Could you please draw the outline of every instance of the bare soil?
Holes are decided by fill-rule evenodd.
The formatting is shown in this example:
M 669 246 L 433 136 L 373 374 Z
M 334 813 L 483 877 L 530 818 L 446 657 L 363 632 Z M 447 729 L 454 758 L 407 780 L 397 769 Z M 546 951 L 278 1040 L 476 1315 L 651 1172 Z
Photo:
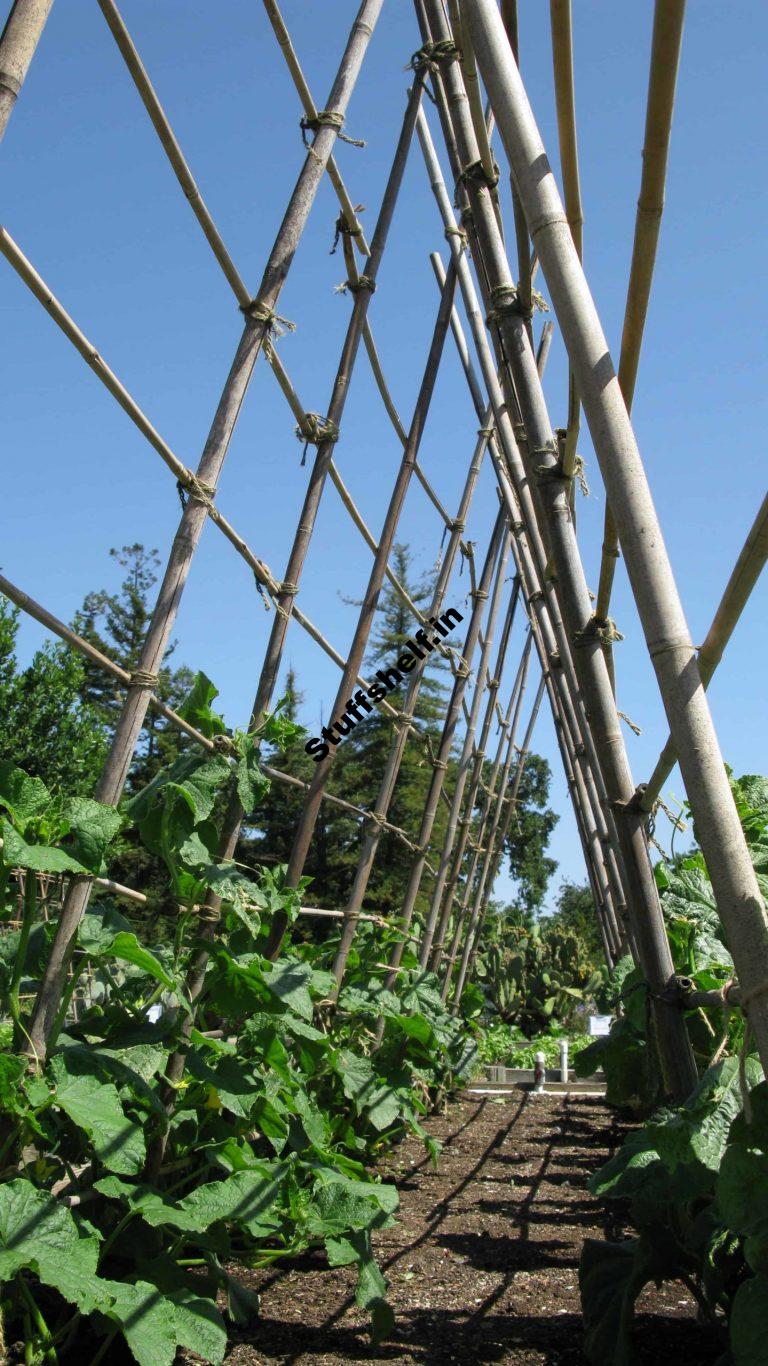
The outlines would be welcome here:
M 507 1366 L 582 1366 L 584 1362 L 578 1281 L 579 1251 L 584 1237 L 622 1236 L 622 1229 L 585 1188 L 589 1174 L 615 1151 L 627 1130 L 601 1100 L 585 1096 L 536 1096 L 520 1091 L 508 1097 L 465 1097 L 428 1122 L 429 1133 L 445 1146 L 436 1172 L 416 1139 L 404 1142 L 381 1163 L 382 1176 L 400 1187 L 401 1211 L 396 1226 L 380 1232 L 374 1240 L 397 1320 L 393 1337 L 377 1348 L 370 1347 L 366 1316 L 354 1304 L 354 1271 L 328 1268 L 320 1251 L 280 1269 L 250 1273 L 248 1285 L 261 1293 L 261 1319 L 232 1340 L 228 1366 L 349 1366 L 353 1363 L 503 1363 Z M 645 1366 L 679 1358 L 696 1366 L 712 1364 L 721 1349 L 696 1319 L 696 1306 L 684 1286 L 674 1283 L 646 1291 L 640 1303 L 636 1343 Z

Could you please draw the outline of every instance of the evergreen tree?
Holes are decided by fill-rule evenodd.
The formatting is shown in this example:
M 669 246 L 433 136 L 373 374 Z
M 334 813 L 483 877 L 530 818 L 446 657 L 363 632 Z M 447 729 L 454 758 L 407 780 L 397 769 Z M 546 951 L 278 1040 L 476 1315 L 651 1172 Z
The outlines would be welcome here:
M 85 668 L 83 660 L 62 643 L 47 643 L 36 651 L 28 668 L 19 669 L 16 652 L 19 611 L 0 596 L 0 759 L 22 768 L 29 774 L 40 778 L 52 791 L 75 795 L 90 795 L 100 772 L 107 746 L 107 732 L 98 710 L 84 695 Z
M 516 884 L 516 899 L 522 908 L 530 912 L 538 911 L 542 906 L 549 882 L 558 864 L 546 854 L 550 838 L 559 818 L 547 805 L 551 779 L 551 769 L 546 759 L 530 751 L 527 756 L 519 790 L 515 811 L 505 843 L 508 870 Z M 515 780 L 513 768 L 510 780 Z

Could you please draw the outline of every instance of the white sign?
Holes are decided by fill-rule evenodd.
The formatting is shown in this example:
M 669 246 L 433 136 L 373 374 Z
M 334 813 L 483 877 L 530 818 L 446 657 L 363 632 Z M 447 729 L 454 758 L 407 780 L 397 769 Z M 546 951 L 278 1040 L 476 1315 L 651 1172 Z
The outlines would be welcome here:
M 613 1017 L 609 1015 L 595 1015 L 588 1018 L 588 1032 L 590 1036 L 604 1036 L 609 1034 L 611 1026 L 613 1022 Z

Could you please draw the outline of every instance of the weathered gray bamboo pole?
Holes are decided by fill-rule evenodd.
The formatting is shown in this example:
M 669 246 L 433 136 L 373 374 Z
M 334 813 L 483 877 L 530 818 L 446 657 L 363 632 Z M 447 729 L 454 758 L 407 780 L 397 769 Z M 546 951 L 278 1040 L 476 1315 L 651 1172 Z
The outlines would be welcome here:
M 418 126 L 419 138 L 430 179 L 454 253 L 465 307 L 487 389 L 497 413 L 499 438 L 503 447 L 506 466 L 496 450 L 495 435 L 491 439 L 491 452 L 502 492 L 506 478 L 505 467 L 512 473 L 520 505 L 527 517 L 529 552 L 525 536 L 519 542 L 518 569 L 527 585 L 527 603 L 537 620 L 547 659 L 557 661 L 557 685 L 561 711 L 572 736 L 572 752 L 590 793 L 590 805 L 597 821 L 618 912 L 626 914 L 626 899 L 617 856 L 613 818 L 603 787 L 599 796 L 596 785 L 600 772 L 588 725 L 582 717 L 569 643 L 565 633 L 553 584 L 546 577 L 544 548 L 537 530 L 535 510 L 491 357 L 469 270 L 462 253 L 456 251 L 454 237 L 450 230 L 455 220 L 422 110 Z M 466 348 L 466 342 L 460 349 L 460 357 L 477 413 L 483 412 L 483 400 L 477 378 L 465 362 Z M 442 279 L 440 260 L 432 258 L 439 284 Z M 542 366 L 542 355 L 537 358 L 537 368 Z
M 632 256 L 619 360 L 618 381 L 627 411 L 631 410 L 651 289 L 665 196 L 665 186 L 676 86 L 680 59 L 686 0 L 656 0 L 655 4 L 640 193 L 637 208 Z M 607 620 L 619 546 L 616 526 L 609 499 L 606 508 L 601 566 L 595 613 L 599 621 Z
M 452 311 L 456 278 L 453 269 L 447 278 L 409 433 L 408 439 L 383 524 L 376 553 L 349 652 L 348 659 L 330 715 L 334 718 L 344 716 L 356 674 L 362 663 L 384 578 L 384 570 L 393 546 L 397 527 L 413 472 L 431 401 Z M 297 886 L 304 866 L 319 812 L 321 795 L 329 779 L 335 751 L 330 749 L 328 755 L 317 763 L 306 802 L 297 826 L 286 873 L 286 885 Z M 287 925 L 287 918 L 279 913 L 273 920 L 266 948 L 267 957 L 277 955 Z
M 473 606 L 462 653 L 466 668 L 456 676 L 446 711 L 440 741 L 422 816 L 417 842 L 418 852 L 412 864 L 400 912 L 399 921 L 405 933 L 410 929 L 424 871 L 424 858 L 432 833 L 457 726 L 461 704 L 479 635 L 485 604 L 488 598 L 495 562 L 503 538 L 508 515 L 506 509 L 502 504 L 496 520 L 478 585 L 472 594 Z M 394 947 L 390 957 L 390 970 L 385 981 L 387 987 L 393 983 L 402 958 L 406 938 Z
M 583 212 L 580 188 L 573 65 L 573 48 L 571 0 L 550 0 L 550 14 L 559 146 L 565 205 L 568 222 L 579 259 L 583 260 Z M 572 477 L 575 469 L 576 449 L 579 432 L 579 399 L 572 367 L 569 367 L 569 394 L 567 428 L 563 458 L 563 472 Z
M 500 728 L 496 752 L 483 792 L 483 800 L 469 863 L 456 916 L 450 950 L 447 960 L 441 994 L 443 1001 L 447 1000 L 451 987 L 454 968 L 460 959 L 459 951 L 462 935 L 469 935 L 471 912 L 470 908 L 481 858 L 487 848 L 487 838 L 492 824 L 495 807 L 497 779 L 502 778 L 502 791 L 514 754 L 517 734 L 529 670 L 533 635 L 530 631 L 527 635 L 510 696 L 503 724 Z
M 299 175 L 269 259 L 256 300 L 248 311 L 245 327 L 196 472 L 197 487 L 189 496 L 177 531 L 141 654 L 95 795 L 101 801 L 115 806 L 120 799 L 156 676 L 166 651 L 191 563 L 198 544 L 250 378 L 267 332 L 274 321 L 276 305 L 333 145 L 351 95 L 383 0 L 363 0 L 350 34 L 327 104 L 331 118 L 318 128 Z M 55 1021 L 78 926 L 88 902 L 90 881 L 82 878 L 72 884 L 62 910 L 32 1014 L 27 1049 L 38 1061 L 45 1058 L 48 1035 Z
M 431 914 L 436 902 L 439 915 L 430 958 L 430 971 L 437 972 L 443 956 L 444 944 L 455 899 L 455 892 L 463 864 L 486 759 L 486 752 L 493 718 L 498 715 L 498 690 L 503 677 L 505 662 L 521 588 L 520 576 L 516 574 L 491 677 L 487 682 L 488 697 L 464 801 L 464 808 L 459 820 L 455 844 L 445 836 L 442 858 L 450 858 L 450 867 L 441 896 L 436 897 L 434 891 Z
M 338 985 L 343 979 L 347 960 L 356 930 L 356 923 L 377 853 L 383 820 L 387 815 L 410 732 L 423 677 L 423 670 L 417 666 L 410 675 L 399 718 L 393 736 L 375 802 L 370 812 L 352 887 L 345 911 L 345 920 L 333 969 Z M 488 431 L 484 423 L 475 447 L 456 515 L 434 587 L 428 617 L 439 617 L 443 607 L 447 588 L 461 543 L 461 539 L 488 443 Z
M 0 141 L 4 134 L 52 6 L 53 0 L 14 0 L 0 38 Z
M 689 632 L 662 537 L 644 469 L 599 320 L 563 214 L 553 176 L 546 172 L 546 156 L 493 0 L 477 0 L 470 14 L 478 61 L 489 92 L 572 364 L 623 550 L 630 581 L 670 725 L 699 838 L 736 968 L 749 1005 L 748 1015 L 764 1067 L 768 1067 L 768 920 L 721 756 Z
M 485 917 L 503 855 L 505 842 L 516 808 L 517 797 L 545 687 L 543 677 L 539 684 L 510 789 L 508 795 L 505 791 L 506 783 L 502 781 L 494 822 L 488 841 L 488 847 L 476 893 L 473 914 L 474 924 L 467 939 L 457 981 L 452 1010 L 454 1014 L 458 1013 L 466 979 L 471 974 L 478 951 Z M 502 820 L 502 812 L 506 802 L 506 811 Z
M 640 813 L 630 806 L 634 791 L 600 637 L 590 626 L 592 610 L 569 507 L 569 481 L 562 476 L 558 446 L 551 427 L 528 336 L 486 189 L 469 179 L 465 186 L 472 210 L 471 233 L 478 258 L 484 262 L 489 314 L 514 375 L 514 388 L 525 425 L 528 447 L 528 477 L 538 481 L 539 504 L 557 569 L 557 595 L 574 649 L 574 659 L 609 799 L 614 804 L 627 877 L 627 901 L 644 969 L 652 992 L 660 1058 L 667 1088 L 676 1099 L 688 1095 L 696 1080 L 695 1064 L 682 1017 L 670 994 L 674 992 L 674 966 L 667 939 Z M 469 165 L 475 157 L 473 132 L 466 114 L 460 69 L 450 57 L 439 65 L 462 162 Z M 489 86 L 486 26 L 492 22 L 497 48 L 502 46 L 516 79 L 515 92 L 523 90 L 497 10 L 484 1 L 469 12 L 479 67 Z M 512 165 L 532 235 L 544 268 L 549 238 L 527 197 L 540 191 L 532 171 L 529 185 Z M 433 36 L 441 36 L 446 24 L 437 0 L 428 0 L 427 9 Z M 568 225 L 560 207 L 558 222 L 570 256 L 583 279 Z M 490 85 L 494 106 L 507 117 L 510 107 L 509 92 Z M 587 393 L 577 359 L 569 348 L 586 412 Z M 550 273 L 547 277 L 553 299 L 560 297 Z M 567 343 L 569 320 L 559 315 Z M 551 172 L 546 180 L 556 198 L 557 192 Z
M 435 937 L 443 894 L 451 865 L 459 827 L 459 820 L 473 756 L 474 741 L 482 700 L 485 693 L 497 619 L 500 611 L 504 577 L 509 556 L 511 535 L 508 531 L 503 540 L 490 597 L 484 638 L 477 666 L 472 701 L 461 750 L 456 765 L 454 783 L 444 840 L 432 893 L 432 897 L 420 943 L 419 960 L 422 967 L 432 966 L 433 947 L 441 948 L 441 943 L 435 946 Z
M 532 318 L 533 310 L 531 256 L 530 242 L 526 220 L 513 178 L 510 173 L 510 186 L 512 198 L 517 254 L 518 275 L 517 286 L 522 308 L 526 317 L 532 339 Z M 504 24 L 518 64 L 520 60 L 517 0 L 502 0 L 501 11 Z
M 707 688 L 722 658 L 723 654 L 768 558 L 768 495 L 766 495 L 741 551 L 705 640 L 698 652 L 698 666 L 703 687 Z M 641 808 L 648 813 L 652 810 L 677 759 L 677 752 L 671 736 L 666 742 L 649 781 L 639 789 Z

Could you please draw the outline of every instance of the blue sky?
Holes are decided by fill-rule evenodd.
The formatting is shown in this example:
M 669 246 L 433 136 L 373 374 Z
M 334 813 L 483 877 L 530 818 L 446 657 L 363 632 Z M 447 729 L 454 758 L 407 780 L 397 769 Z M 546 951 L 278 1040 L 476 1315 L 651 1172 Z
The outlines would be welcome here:
M 764 336 L 765 88 L 763 64 L 768 11 L 740 0 L 730 6 L 701 0 L 689 7 L 656 279 L 634 407 L 636 429 L 694 639 L 701 640 L 765 489 L 766 368 Z M 196 465 L 241 329 L 237 306 L 166 161 L 98 7 L 92 0 L 57 0 L 0 153 L 3 224 L 184 462 Z M 168 472 L 8 266 L 0 259 L 5 449 L 0 554 L 1 571 L 68 621 L 89 589 L 118 581 L 108 548 L 137 540 L 167 553 L 178 518 L 177 492 Z M 302 159 L 298 101 L 259 0 L 228 0 L 214 9 L 200 0 L 125 0 L 122 12 L 224 239 L 248 285 L 256 286 Z M 639 179 L 653 4 L 579 0 L 573 11 L 587 274 L 615 357 L 618 351 Z M 290 414 L 264 362 L 259 362 L 219 485 L 221 507 L 280 578 L 307 479 Z M 211 525 L 205 531 L 178 617 L 178 658 L 214 677 L 231 723 L 246 720 L 270 624 L 246 568 Z M 438 301 L 427 254 L 447 249 L 415 146 L 370 317 L 397 407 L 407 426 L 419 384 Z M 333 291 L 345 274 L 340 256 L 329 255 L 337 206 L 327 181 L 319 193 L 279 306 L 299 326 L 278 345 L 307 410 L 325 411 L 351 303 Z M 410 4 L 386 0 L 346 122 L 365 150 L 339 145 L 337 157 L 370 236 L 404 107 L 408 58 L 419 42 Z M 760 585 L 709 693 L 724 753 L 737 772 L 768 771 L 765 719 L 766 581 Z M 302 584 L 301 604 L 342 652 L 351 638 L 355 612 L 340 596 L 357 594 L 371 559 L 329 485 Z M 337 449 L 339 467 L 374 533 L 379 529 L 400 452 L 361 356 Z M 635 779 L 647 777 L 666 735 L 666 723 L 621 564 L 612 611 L 626 639 L 617 648 L 620 705 L 644 730 L 626 738 Z M 422 461 L 449 509 L 457 502 L 477 425 L 450 342 L 422 448 Z M 318 106 L 325 101 L 356 3 L 285 0 L 283 11 Z M 547 4 L 521 0 L 521 65 L 545 143 L 557 165 Z M 339 673 L 297 629 L 287 650 L 304 690 L 309 730 L 333 701 Z M 548 719 L 543 710 L 536 745 L 553 763 L 552 803 L 562 815 L 551 846 L 562 875 L 582 879 L 581 855 Z M 577 508 L 588 581 L 596 589 L 605 502 L 587 433 L 580 443 L 592 492 Z M 441 528 L 419 486 L 411 488 L 400 532 L 424 570 L 433 564 Z M 545 385 L 556 425 L 566 421 L 566 359 L 556 336 Z M 497 499 L 486 469 L 466 534 L 483 544 Z M 20 637 L 25 660 L 43 637 L 31 622 Z M 461 578 L 447 596 L 460 607 L 467 583 Z M 666 791 L 683 796 L 677 772 Z

